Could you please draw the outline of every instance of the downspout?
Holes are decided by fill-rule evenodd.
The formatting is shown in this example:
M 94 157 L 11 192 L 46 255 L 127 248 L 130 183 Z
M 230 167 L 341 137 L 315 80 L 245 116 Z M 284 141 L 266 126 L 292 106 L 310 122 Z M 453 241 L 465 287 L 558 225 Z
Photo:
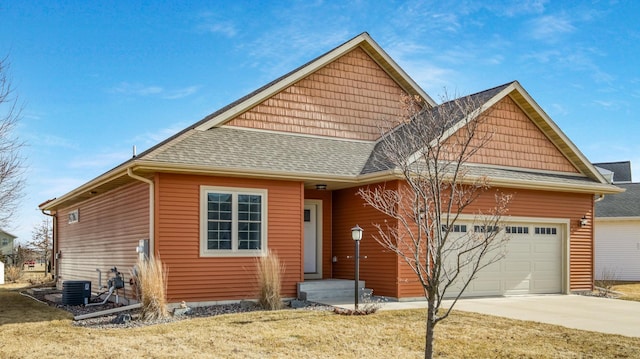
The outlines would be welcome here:
M 127 171 L 128 176 L 132 178 L 148 184 L 149 186 L 149 255 L 155 255 L 154 249 L 155 245 L 154 235 L 155 227 L 154 218 L 155 220 L 154 212 L 155 202 L 154 198 L 155 193 L 154 188 L 154 182 L 151 180 L 140 176 L 133 173 L 132 169 L 129 167 Z
M 46 213 L 44 209 L 41 209 L 41 213 L 52 218 L 52 254 L 51 252 L 52 257 L 49 261 L 53 262 L 54 274 L 54 282 L 57 282 L 58 278 L 58 259 L 56 239 L 57 225 L 57 214 Z

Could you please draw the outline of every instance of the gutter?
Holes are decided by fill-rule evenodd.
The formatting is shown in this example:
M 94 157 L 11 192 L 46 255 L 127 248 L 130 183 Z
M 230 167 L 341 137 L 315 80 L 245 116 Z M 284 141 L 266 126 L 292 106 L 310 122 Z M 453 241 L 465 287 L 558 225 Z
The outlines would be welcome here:
M 155 244 L 155 238 L 154 234 L 155 230 L 155 218 L 154 214 L 155 202 L 155 194 L 154 183 L 153 181 L 135 174 L 134 173 L 130 166 L 127 170 L 127 175 L 132 178 L 145 183 L 149 184 L 149 253 L 151 257 L 155 254 L 154 250 Z
M 54 273 L 54 282 L 58 283 L 57 282 L 58 278 L 58 255 L 56 250 L 57 244 L 56 246 L 57 218 L 57 214 L 46 213 L 44 209 L 41 209 L 41 213 L 52 218 L 52 254 L 51 252 L 52 258 L 50 259 L 53 263 Z

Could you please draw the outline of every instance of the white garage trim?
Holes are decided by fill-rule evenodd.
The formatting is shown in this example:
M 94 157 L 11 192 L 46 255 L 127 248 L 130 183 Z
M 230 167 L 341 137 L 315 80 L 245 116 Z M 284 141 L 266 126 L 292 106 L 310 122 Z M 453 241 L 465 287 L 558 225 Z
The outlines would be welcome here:
M 570 230 L 570 220 L 562 218 L 528 217 L 509 216 L 503 219 L 504 224 L 508 225 L 512 223 L 516 224 L 539 224 L 543 225 L 547 224 L 557 226 L 559 227 L 558 237 L 559 235 L 561 250 L 560 257 L 562 261 L 561 266 L 561 293 L 566 294 L 570 292 Z M 480 217 L 472 215 L 461 215 L 458 220 L 458 222 L 472 222 L 475 220 L 480 220 Z

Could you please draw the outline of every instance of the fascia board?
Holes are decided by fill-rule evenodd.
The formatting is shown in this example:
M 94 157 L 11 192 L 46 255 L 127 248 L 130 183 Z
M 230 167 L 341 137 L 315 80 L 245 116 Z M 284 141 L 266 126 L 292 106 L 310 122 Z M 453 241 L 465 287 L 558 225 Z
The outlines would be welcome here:
M 54 208 L 59 204 L 73 197 L 92 190 L 93 189 L 111 181 L 119 177 L 126 175 L 128 166 L 130 168 L 132 163 L 127 163 L 129 164 L 117 167 L 86 183 L 61 196 L 50 201 L 45 202 L 38 207 L 42 210 L 50 210 Z
M 626 221 L 640 221 L 640 216 L 626 216 L 622 217 L 595 217 L 595 221 L 598 222 L 605 222 Z

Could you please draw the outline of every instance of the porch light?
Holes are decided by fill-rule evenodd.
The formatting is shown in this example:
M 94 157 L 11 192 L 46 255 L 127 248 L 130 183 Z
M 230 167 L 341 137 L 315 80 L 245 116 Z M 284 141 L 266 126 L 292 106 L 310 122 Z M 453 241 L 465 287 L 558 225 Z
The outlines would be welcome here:
M 588 222 L 588 220 L 586 216 L 587 215 L 583 216 L 580 220 L 580 226 L 583 227 L 587 226 Z
M 363 233 L 363 229 L 357 225 L 351 229 L 352 237 L 353 240 L 356 241 L 360 241 L 362 238 Z
M 327 189 L 327 185 L 325 184 L 317 184 L 315 186 L 317 191 L 318 190 L 325 190 Z

